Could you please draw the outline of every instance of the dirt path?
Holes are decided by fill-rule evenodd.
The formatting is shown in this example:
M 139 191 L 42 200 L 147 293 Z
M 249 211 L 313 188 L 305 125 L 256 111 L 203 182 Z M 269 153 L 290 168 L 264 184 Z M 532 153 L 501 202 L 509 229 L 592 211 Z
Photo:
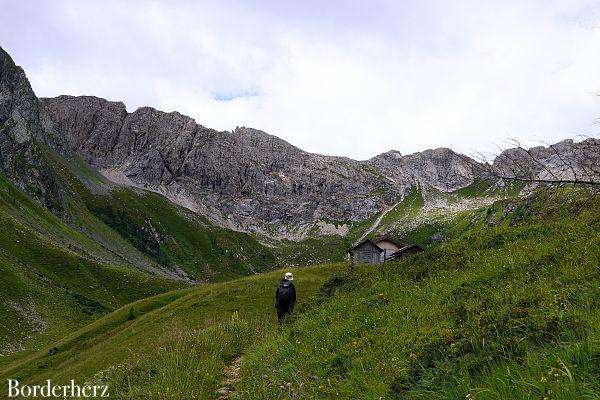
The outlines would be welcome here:
M 219 395 L 218 400 L 227 400 L 230 393 L 235 391 L 235 385 L 240 379 L 240 373 L 241 369 L 242 357 L 238 355 L 231 363 L 225 367 L 223 371 L 226 379 L 221 382 L 222 387 L 217 390 L 217 394 Z
M 398 201 L 398 202 L 384 210 L 374 222 L 361 236 L 357 241 L 356 243 L 359 243 L 365 239 L 365 237 L 378 227 L 382 220 L 388 212 L 392 210 L 400 204 L 403 200 Z

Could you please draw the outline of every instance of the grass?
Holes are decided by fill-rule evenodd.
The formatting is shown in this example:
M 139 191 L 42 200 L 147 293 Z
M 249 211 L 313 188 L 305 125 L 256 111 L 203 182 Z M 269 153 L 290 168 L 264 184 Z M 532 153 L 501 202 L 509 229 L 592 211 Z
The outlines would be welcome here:
M 50 341 L 57 339 L 74 327 L 81 326 L 131 301 L 183 286 L 178 283 L 130 268 L 105 263 L 97 254 L 102 255 L 106 251 L 80 232 L 66 225 L 58 218 L 20 192 L 0 176 L 0 271 L 2 275 L 0 282 L 0 363 L 11 359 L 15 353 L 40 348 Z
M 424 199 L 421 190 L 416 186 L 412 188 L 410 193 L 397 205 L 384 216 L 381 221 L 379 226 L 383 228 L 390 225 L 399 220 L 413 217 L 421 210 L 424 205 Z
M 280 264 L 293 265 L 309 265 L 334 261 L 345 261 L 347 250 L 353 246 L 364 233 L 368 229 L 373 225 L 380 215 L 376 214 L 365 220 L 361 221 L 347 221 L 341 222 L 327 221 L 339 225 L 345 224 L 349 226 L 349 232 L 344 236 L 324 236 L 306 239 L 299 242 L 282 242 L 277 251 Z M 380 232 L 399 220 L 412 218 L 422 209 L 424 202 L 421 191 L 416 187 L 411 192 L 382 218 L 377 228 L 366 237 L 371 239 L 378 236 Z M 424 237 L 420 241 L 422 234 L 417 241 L 407 235 L 419 236 L 420 225 L 417 229 L 401 234 L 392 231 L 389 235 L 396 239 L 403 235 L 407 239 L 406 243 L 418 243 L 422 244 L 426 241 Z M 427 232 L 437 233 L 441 227 L 437 226 L 432 226 Z
M 273 251 L 259 243 L 252 236 L 216 227 L 159 195 L 145 191 L 115 187 L 77 158 L 66 160 L 47 147 L 39 146 L 64 195 L 60 216 L 55 215 L 26 195 L 0 174 L 0 297 L 0 365 L 36 350 L 74 330 L 133 301 L 167 291 L 187 286 L 187 284 L 173 280 L 174 272 L 185 272 L 190 277 L 199 281 L 221 281 L 275 267 Z
M 191 278 L 203 282 L 225 280 L 267 269 L 272 269 L 275 263 L 273 251 L 260 243 L 251 235 L 213 226 L 209 221 L 190 211 L 169 201 L 164 196 L 148 191 L 112 185 L 77 158 L 67 161 L 47 149 L 47 158 L 59 176 L 64 187 L 72 194 L 70 208 L 73 221 L 82 230 L 93 230 L 95 240 L 101 239 L 105 246 L 112 248 L 119 245 L 115 252 L 125 254 L 125 258 L 146 258 L 145 264 L 170 271 L 183 271 Z
M 61 219 L 24 194 L 0 174 L 0 297 L 0 365 L 40 348 L 74 330 L 130 302 L 187 285 L 162 276 L 163 271 L 184 270 L 190 277 L 203 281 L 219 281 L 273 267 L 272 251 L 260 244 L 251 236 L 215 227 L 170 202 L 162 196 L 140 190 L 118 189 L 111 191 L 108 182 L 78 159 L 67 161 L 42 145 L 43 154 L 66 196 Z
M 485 196 L 501 195 L 516 196 L 526 185 L 522 182 L 506 182 L 504 187 L 500 187 L 496 186 L 495 182 L 479 178 L 476 178 L 471 185 L 465 187 L 452 192 L 452 194 L 460 198 L 473 198 Z
M 466 218 L 453 240 L 399 262 L 375 267 L 340 264 L 295 269 L 300 302 L 294 315 L 282 329 L 276 326 L 272 306 L 273 291 L 282 270 L 226 282 L 166 293 L 128 305 L 89 325 L 53 345 L 59 351 L 50 357 L 45 350 L 14 361 L 0 372 L 0 381 L 13 376 L 29 383 L 51 378 L 58 382 L 73 379 L 108 383 L 115 399 L 140 399 L 217 398 L 217 388 L 230 385 L 235 391 L 229 394 L 230 399 L 340 398 L 473 399 L 565 399 L 598 398 L 600 394 L 600 231 L 599 200 L 586 201 L 568 196 L 547 198 L 541 192 L 535 200 L 499 202 Z M 229 372 L 241 356 L 240 374 Z
M 304 266 L 330 262 L 338 262 L 344 260 L 346 254 L 346 250 L 351 246 L 351 242 L 348 237 L 334 236 L 322 236 L 324 237 L 309 238 L 299 242 L 287 241 L 280 244 L 276 251 L 280 265 Z
M 553 398 L 557 399 L 600 398 L 600 249 L 598 199 L 586 200 L 567 192 L 540 193 L 526 200 L 506 199 L 479 210 L 463 211 L 450 220 L 425 224 L 404 233 L 404 241 L 431 245 L 435 233 L 442 233 L 444 242 L 425 253 L 386 266 L 354 266 L 341 263 L 295 269 L 300 302 L 285 327 L 276 326 L 272 305 L 274 288 L 283 271 L 268 272 L 235 280 L 175 290 L 183 285 L 149 273 L 181 270 L 201 281 L 220 282 L 288 263 L 303 265 L 343 258 L 345 249 L 378 217 L 352 224 L 346 238 L 330 236 L 269 249 L 251 236 L 218 228 L 161 196 L 140 190 L 113 187 L 78 159 L 66 161 L 47 148 L 44 153 L 66 195 L 59 219 L 0 177 L 0 381 L 11 378 L 30 383 L 80 381 L 106 382 L 115 398 L 136 399 L 216 398 L 218 387 L 231 386 L 229 398 L 252 399 L 312 398 L 505 399 Z M 423 195 L 416 190 L 382 219 L 381 227 L 415 216 L 423 206 Z M 490 194 L 491 186 L 479 181 L 448 196 L 477 197 Z
M 494 192 L 498 191 L 494 186 L 492 182 L 478 178 L 476 178 L 471 185 L 465 187 L 457 190 L 452 193 L 460 197 L 473 198 L 482 196 L 488 194 L 494 194 Z
M 298 317 L 285 333 L 264 342 L 245 355 L 244 366 L 236 397 L 246 399 L 285 398 L 294 393 L 301 398 L 354 398 L 360 393 L 361 398 L 402 398 L 425 399 L 440 398 L 523 399 L 548 397 L 569 399 L 596 398 L 600 395 L 600 309 L 597 300 L 600 289 L 600 238 L 596 232 L 600 224 L 596 203 L 580 211 L 577 204 L 545 217 L 533 217 L 526 223 L 512 225 L 510 219 L 493 227 L 475 229 L 448 244 L 397 264 L 388 264 L 376 271 L 366 267 L 335 277 L 334 288 L 314 308 Z
M 493 206 L 486 207 L 482 205 L 486 203 L 467 205 L 463 211 L 423 211 L 424 203 L 422 191 L 417 188 L 413 189 L 409 195 L 383 218 L 378 228 L 371 236 L 376 236 L 382 231 L 387 231 L 388 235 L 404 243 L 416 243 L 425 247 L 433 246 L 445 241 L 449 241 L 472 229 L 477 225 L 481 225 L 482 213 L 498 212 L 497 208 L 508 202 L 514 201 L 524 185 L 520 183 L 510 183 L 501 189 L 486 180 L 476 179 L 471 185 L 450 193 L 442 193 L 430 187 L 429 191 L 442 198 L 450 205 L 471 199 L 508 199 L 504 201 L 496 200 Z M 416 219 L 419 223 L 413 224 Z
M 345 236 L 329 235 L 314 237 L 310 237 L 301 241 L 281 241 L 275 251 L 279 266 L 289 265 L 298 266 L 302 266 L 343 261 L 346 257 L 346 252 L 376 220 L 379 215 L 373 215 L 368 219 L 361 221 L 325 221 L 337 226 L 346 225 L 350 228 Z
M 220 383 L 222 369 L 250 346 L 277 332 L 276 319 L 273 308 L 273 293 L 283 271 L 276 271 L 223 283 L 207 285 L 163 294 L 131 304 L 89 325 L 60 341 L 51 345 L 59 350 L 53 357 L 47 354 L 48 349 L 17 360 L 0 372 L 4 384 L 9 376 L 29 382 L 39 382 L 49 378 L 59 382 L 66 382 L 70 379 L 109 381 L 116 398 L 207 398 L 212 396 Z M 327 265 L 295 270 L 300 309 L 332 272 L 339 269 L 341 265 Z
M 37 237 L 32 231 L 12 220 L 0 217 L 0 241 L 2 248 L 0 255 L 0 268 L 3 278 L 0 282 L 0 294 L 3 300 L 0 310 L 0 341 L 2 345 L 0 352 L 3 356 L 22 350 L 38 348 L 48 342 L 62 336 L 72 328 L 92 321 L 100 316 L 134 300 L 181 286 L 177 283 L 169 280 L 126 268 L 111 266 L 89 260 Z
M 99 195 L 86 197 L 86 204 L 91 213 L 117 232 L 138 250 L 165 268 L 181 268 L 191 277 L 200 281 L 220 281 L 272 268 L 275 263 L 273 250 L 259 243 L 253 236 L 213 226 L 202 218 L 172 203 L 162 196 L 154 193 L 137 191 L 129 188 L 119 188 L 104 196 Z

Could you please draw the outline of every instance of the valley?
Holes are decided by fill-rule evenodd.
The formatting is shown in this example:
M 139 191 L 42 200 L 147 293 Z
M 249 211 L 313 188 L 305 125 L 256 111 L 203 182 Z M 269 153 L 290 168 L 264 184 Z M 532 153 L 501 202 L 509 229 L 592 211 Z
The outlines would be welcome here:
M 179 113 L 143 107 L 129 113 L 124 104 L 86 95 L 37 99 L 23 70 L 0 48 L 0 382 L 15 378 L 24 383 L 79 381 L 109 385 L 112 399 L 206 399 L 357 398 L 408 398 L 415 399 L 594 398 L 600 396 L 598 288 L 600 284 L 599 139 L 567 140 L 545 147 L 506 149 L 488 164 L 442 147 L 408 155 L 392 150 L 364 161 L 309 153 L 258 129 L 239 127 L 231 131 L 212 130 Z M 426 251 L 376 266 L 348 262 L 346 251 L 359 241 L 385 235 L 403 244 L 418 244 Z M 283 273 L 292 270 L 296 278 L 299 302 L 290 320 L 278 327 L 273 308 L 274 290 Z
M 598 296 L 598 198 L 591 202 L 568 191 L 558 194 L 541 191 L 530 204 L 506 199 L 455 221 L 456 226 L 472 221 L 460 234 L 428 252 L 379 267 L 342 263 L 294 268 L 300 298 L 293 320 L 278 329 L 272 306 L 272 291 L 283 269 L 217 284 L 174 291 L 131 303 L 53 344 L 57 353 L 50 355 L 46 349 L 15 361 L 1 369 L 2 378 L 10 376 L 25 382 L 80 380 L 108 384 L 114 392 L 114 398 L 218 398 L 222 392 L 232 399 L 297 397 L 314 398 L 355 398 L 355 393 L 363 393 L 364 398 L 452 398 L 475 392 L 480 398 L 529 398 L 554 393 L 558 398 L 573 399 L 599 394 L 596 338 L 600 332 L 598 305 L 592 300 Z M 227 367 L 233 362 L 241 363 L 235 381 L 227 384 Z M 549 205 L 559 199 L 564 204 L 559 207 Z

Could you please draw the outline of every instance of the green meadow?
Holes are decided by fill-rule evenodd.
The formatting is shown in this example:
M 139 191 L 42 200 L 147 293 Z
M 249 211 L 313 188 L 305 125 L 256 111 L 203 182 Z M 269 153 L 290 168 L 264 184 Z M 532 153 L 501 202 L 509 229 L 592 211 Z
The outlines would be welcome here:
M 128 304 L 53 342 L 41 350 L 2 363 L 0 380 L 11 378 L 35 384 L 49 378 L 58 383 L 70 380 L 109 384 L 112 398 L 119 399 L 395 399 L 599 399 L 600 393 L 600 199 L 566 191 L 541 191 L 526 200 L 504 200 L 457 218 L 454 234 L 441 244 L 398 262 L 375 266 L 340 263 L 294 268 L 299 300 L 295 312 L 281 328 L 276 323 L 273 307 L 273 291 L 284 270 L 268 272 L 220 283 L 207 284 L 163 293 Z

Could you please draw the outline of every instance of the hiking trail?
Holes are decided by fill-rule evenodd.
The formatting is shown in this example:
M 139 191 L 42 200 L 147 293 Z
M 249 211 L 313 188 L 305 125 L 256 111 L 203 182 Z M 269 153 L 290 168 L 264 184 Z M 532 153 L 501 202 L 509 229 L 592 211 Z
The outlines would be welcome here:
M 401 200 L 386 209 L 377 217 L 377 218 L 374 222 L 363 234 L 356 242 L 356 243 L 360 243 L 362 241 L 374 230 L 378 227 L 385 215 L 398 206 L 403 200 Z
M 221 382 L 222 387 L 216 391 L 219 396 L 217 400 L 227 400 L 229 394 L 235 391 L 234 385 L 240 380 L 240 373 L 241 369 L 242 357 L 238 356 L 228 365 L 224 368 L 223 372 L 226 378 L 226 379 Z

